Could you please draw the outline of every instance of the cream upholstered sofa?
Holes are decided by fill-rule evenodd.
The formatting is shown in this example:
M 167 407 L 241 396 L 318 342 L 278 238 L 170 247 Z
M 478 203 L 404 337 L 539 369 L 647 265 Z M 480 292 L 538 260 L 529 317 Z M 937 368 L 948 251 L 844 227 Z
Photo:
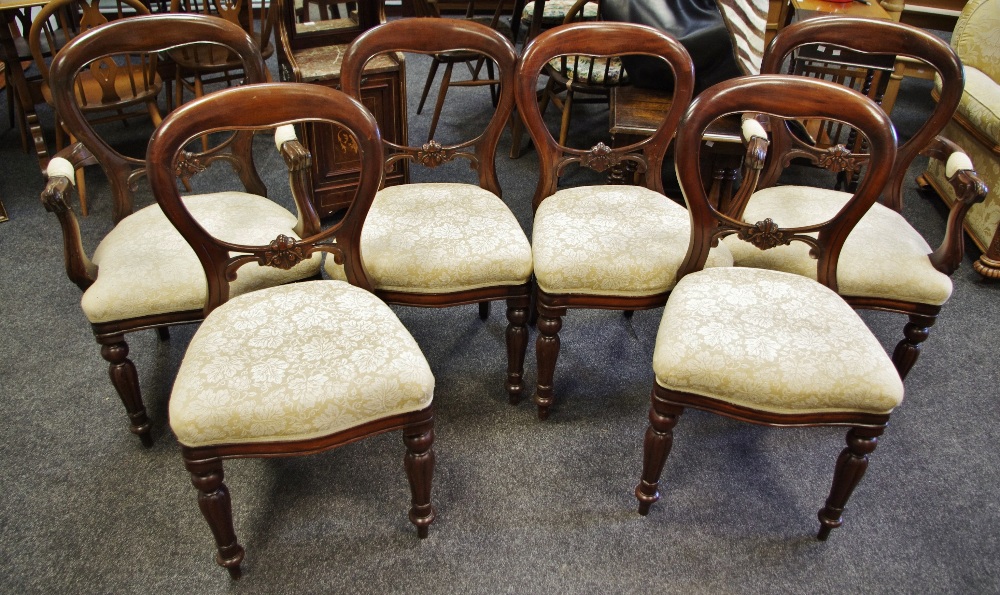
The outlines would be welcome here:
M 965 68 L 965 92 L 955 114 L 941 135 L 962 147 L 972 160 L 979 175 L 990 190 L 985 201 L 972 207 L 965 219 L 965 229 L 984 253 L 974 265 L 977 272 L 987 277 L 1000 278 L 1000 34 L 1000 0 L 970 0 L 963 10 L 954 31 L 951 44 L 962 60 Z M 955 200 L 955 193 L 947 182 L 944 163 L 932 159 L 928 169 L 920 179 L 921 183 L 931 186 L 949 205 Z

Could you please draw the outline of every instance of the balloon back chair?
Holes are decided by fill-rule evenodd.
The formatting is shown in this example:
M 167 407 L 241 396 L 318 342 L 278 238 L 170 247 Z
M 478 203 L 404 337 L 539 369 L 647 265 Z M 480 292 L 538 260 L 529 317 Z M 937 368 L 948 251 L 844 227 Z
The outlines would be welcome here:
M 762 65 L 762 73 L 778 73 L 789 58 L 804 47 L 820 45 L 870 56 L 909 57 L 936 71 L 941 81 L 941 98 L 925 122 L 907 141 L 901 143 L 881 200 L 867 212 L 846 242 L 840 259 L 838 291 L 852 306 L 901 313 L 910 317 L 894 353 L 893 360 L 904 380 L 918 357 L 921 346 L 952 290 L 951 274 L 960 266 L 964 252 L 963 219 L 972 205 L 985 199 L 986 188 L 959 147 L 937 135 L 951 118 L 962 95 L 964 81 L 962 64 L 953 50 L 942 39 L 922 29 L 890 21 L 842 17 L 830 17 L 804 20 L 781 30 L 769 46 Z M 768 161 L 761 174 L 758 185 L 747 185 L 733 215 L 746 221 L 759 221 L 765 212 L 789 226 L 822 213 L 832 214 L 843 208 L 852 193 L 833 189 L 777 184 L 784 163 L 798 157 L 841 174 L 841 178 L 852 177 L 858 164 L 831 158 L 783 125 L 774 129 Z M 959 199 L 950 209 L 943 241 L 934 249 L 902 215 L 902 191 L 910 164 L 920 154 L 948 163 L 948 177 Z M 798 244 L 765 251 L 730 237 L 724 241 L 729 244 L 736 265 L 774 269 L 816 277 L 816 261 L 807 245 Z M 848 135 L 847 147 L 854 144 Z
M 708 126 L 719 117 L 746 112 L 768 115 L 773 125 L 787 118 L 822 118 L 845 122 L 865 135 L 869 149 L 860 183 L 838 211 L 813 213 L 812 220 L 786 225 L 780 212 L 752 223 L 735 219 L 716 209 L 704 189 L 698 151 L 676 151 L 676 170 L 689 209 L 692 229 L 690 246 L 677 274 L 679 279 L 664 308 L 653 351 L 654 382 L 648 428 L 645 435 L 643 472 L 635 492 L 644 516 L 659 498 L 659 477 L 673 441 L 673 428 L 684 409 L 694 408 L 757 424 L 782 427 L 847 426 L 847 446 L 837 460 L 830 496 L 819 513 L 821 540 L 841 524 L 846 501 L 862 476 L 893 409 L 903 400 L 903 383 L 885 350 L 851 306 L 836 293 L 844 244 L 856 223 L 872 208 L 890 176 L 896 153 L 895 136 L 888 117 L 875 103 L 854 90 L 830 82 L 785 75 L 763 75 L 730 80 L 707 89 L 694 100 L 677 134 L 678 147 L 697 146 Z M 817 260 L 817 280 L 783 272 L 742 267 L 704 269 L 711 248 L 721 237 L 734 238 L 765 250 L 792 243 L 803 243 Z M 766 153 L 769 141 L 763 127 L 752 118 L 743 124 L 748 153 Z M 828 150 L 831 159 L 851 160 L 853 155 L 837 148 Z
M 679 119 L 691 100 L 694 75 L 690 57 L 676 39 L 653 28 L 635 24 L 606 22 L 564 25 L 543 32 L 528 45 L 518 66 L 517 106 L 539 154 L 540 172 L 533 200 L 534 215 L 532 245 L 535 272 L 538 334 L 536 344 L 538 375 L 534 399 L 540 419 L 546 419 L 553 401 L 553 377 L 560 346 L 558 333 L 569 308 L 599 308 L 631 311 L 662 306 L 675 282 L 675 276 L 689 243 L 689 220 L 684 208 L 664 195 L 661 170 Z M 547 127 L 536 97 L 537 81 L 552 60 L 565 55 L 607 58 L 626 55 L 645 55 L 662 58 L 675 75 L 674 99 L 654 135 L 627 146 L 612 148 L 601 142 L 590 149 L 575 149 L 562 144 Z M 614 183 L 558 188 L 560 179 L 577 169 L 613 174 Z M 728 266 L 732 260 L 725 248 L 718 249 L 710 259 L 711 266 Z M 643 185 L 625 185 L 622 169 L 638 173 Z
M 170 425 L 182 446 L 184 462 L 197 489 L 199 506 L 215 537 L 218 563 L 239 579 L 244 552 L 235 535 L 228 487 L 223 483 L 223 459 L 292 456 L 315 453 L 388 431 L 401 430 L 406 448 L 405 467 L 413 494 L 409 518 L 424 538 L 435 514 L 429 499 L 434 460 L 432 398 L 435 380 L 418 346 L 388 306 L 371 293 L 374 287 L 362 257 L 361 227 L 382 179 L 382 145 L 374 117 L 359 103 L 335 89 L 300 83 L 272 83 L 221 90 L 189 103 L 170 114 L 152 136 L 147 155 L 150 181 L 159 205 L 197 254 L 209 289 L 202 309 L 205 319 L 193 337 L 177 375 L 170 401 Z M 354 202 L 336 224 L 298 239 L 279 232 L 270 237 L 235 239 L 218 234 L 205 225 L 178 192 L 174 171 L 189 158 L 184 147 L 206 133 L 225 129 L 273 130 L 282 155 L 302 178 L 309 179 L 310 154 L 296 138 L 294 125 L 305 121 L 333 125 L 353 139 L 363 165 Z M 284 271 L 323 253 L 344 266 L 347 281 L 315 280 L 235 294 L 233 280 L 259 265 Z
M 119 154 L 86 118 L 75 89 L 78 72 L 104 56 L 120 53 L 152 53 L 194 42 L 209 42 L 223 46 L 242 56 L 247 82 L 264 82 L 264 64 L 255 44 L 241 28 L 214 17 L 163 13 L 111 22 L 72 39 L 54 59 L 51 68 L 52 96 L 65 126 L 78 141 L 57 154 L 48 165 L 48 181 L 41 199 L 46 209 L 56 214 L 62 228 L 66 272 L 83 293 L 81 305 L 109 367 L 110 378 L 128 413 L 130 429 L 147 446 L 152 443 L 151 424 L 141 397 L 139 380 L 124 336 L 140 329 L 155 329 L 166 339 L 168 326 L 202 320 L 207 287 L 197 254 L 186 244 L 155 203 L 135 210 L 136 195 L 143 196 L 146 161 Z M 297 215 L 269 199 L 252 160 L 251 134 L 238 133 L 219 143 L 206 153 L 193 153 L 178 165 L 177 173 L 185 180 L 219 161 L 227 161 L 238 173 L 246 191 L 186 195 L 185 202 L 205 226 L 237 241 L 250 242 L 283 234 L 292 237 L 311 234 L 320 222 L 304 191 L 295 192 Z M 79 221 L 69 205 L 75 169 L 97 163 L 108 180 L 114 226 L 103 238 L 89 257 L 85 249 Z M 245 267 L 233 287 L 234 294 L 318 275 L 322 259 L 317 256 L 285 272 L 265 267 Z M 291 184 L 299 183 L 298 171 L 289 171 Z
M 386 52 L 406 52 L 436 55 L 457 50 L 478 53 L 495 64 L 500 85 L 497 103 L 484 129 L 476 137 L 447 144 L 431 141 L 420 146 L 402 146 L 386 142 L 385 167 L 402 160 L 428 168 L 468 163 L 476 178 L 453 182 L 411 183 L 383 188 L 375 198 L 362 232 L 362 254 L 377 296 L 391 304 L 425 307 L 444 307 L 479 303 L 480 317 L 486 319 L 491 301 L 507 300 L 507 390 L 511 403 L 517 403 L 523 390 L 523 363 L 527 342 L 527 317 L 532 267 L 531 248 L 523 229 L 502 198 L 495 165 L 496 147 L 513 106 L 516 54 L 510 41 L 499 32 L 478 23 L 457 19 L 414 18 L 392 21 L 370 29 L 357 38 L 345 54 L 341 74 L 342 90 L 360 100 L 365 63 Z M 324 270 L 335 279 L 344 277 L 340 265 L 329 259 Z

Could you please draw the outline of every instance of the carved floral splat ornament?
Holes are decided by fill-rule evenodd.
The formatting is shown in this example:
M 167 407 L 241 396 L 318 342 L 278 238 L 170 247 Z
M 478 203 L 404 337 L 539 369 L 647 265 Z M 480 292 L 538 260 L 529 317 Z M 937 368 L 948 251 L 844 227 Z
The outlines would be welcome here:
M 277 238 L 269 243 L 269 248 L 260 258 L 260 264 L 267 266 L 273 266 L 284 270 L 288 270 L 295 266 L 306 258 L 305 248 L 301 246 L 295 238 L 280 234 Z

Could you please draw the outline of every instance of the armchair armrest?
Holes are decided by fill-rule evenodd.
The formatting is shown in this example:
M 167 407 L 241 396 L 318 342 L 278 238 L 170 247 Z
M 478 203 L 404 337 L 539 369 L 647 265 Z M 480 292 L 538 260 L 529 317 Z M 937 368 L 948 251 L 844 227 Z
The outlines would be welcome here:
M 958 268 L 964 256 L 964 232 L 963 225 L 966 214 L 973 205 L 985 199 L 988 188 L 973 168 L 971 160 L 958 145 L 938 135 L 920 154 L 945 162 L 946 177 L 954 190 L 957 199 L 950 208 L 944 239 L 941 244 L 929 256 L 934 267 L 944 273 L 950 275 Z
M 292 125 L 286 125 L 275 128 L 275 144 L 286 164 L 288 171 L 290 189 L 297 208 L 297 223 L 294 229 L 302 238 L 312 236 L 320 231 L 319 217 L 313 201 L 313 192 L 311 176 L 311 154 L 299 140 Z
M 82 166 L 97 163 L 89 151 L 79 143 L 75 143 L 56 154 L 49 162 L 46 173 L 47 177 L 46 185 L 40 196 L 41 203 L 47 211 L 54 213 L 58 218 L 62 231 L 63 241 L 64 263 L 68 277 L 82 290 L 86 290 L 95 280 L 97 275 L 97 266 L 93 264 L 85 252 L 76 215 L 69 205 L 75 182 L 76 169 Z
M 735 219 L 741 219 L 745 208 L 751 196 L 758 188 L 761 175 L 765 165 L 769 144 L 768 135 L 763 125 L 756 119 L 749 115 L 745 115 L 741 124 L 741 137 L 746 148 L 746 152 L 743 163 L 743 180 L 737 192 L 731 199 L 726 214 Z

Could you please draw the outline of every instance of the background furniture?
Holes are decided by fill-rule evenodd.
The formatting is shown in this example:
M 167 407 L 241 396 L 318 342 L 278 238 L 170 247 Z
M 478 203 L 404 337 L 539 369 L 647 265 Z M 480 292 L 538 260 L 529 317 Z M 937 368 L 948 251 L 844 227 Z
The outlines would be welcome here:
M 363 32 L 385 21 L 384 4 L 381 0 L 358 2 L 357 11 L 343 18 L 303 23 L 297 22 L 292 0 L 275 0 L 277 5 L 276 30 L 278 64 L 281 81 L 308 82 L 339 88 L 342 62 L 349 43 Z M 313 201 L 321 217 L 333 215 L 351 203 L 357 183 L 358 171 L 361 165 L 354 147 L 347 139 L 339 138 L 333 127 L 307 125 L 301 129 L 301 140 L 313 155 L 312 166 Z M 387 55 L 368 63 L 363 90 L 363 102 L 375 116 L 385 141 L 400 144 L 407 143 L 405 64 L 402 56 Z M 408 164 L 405 160 L 394 162 L 385 177 L 384 184 L 388 186 L 405 183 L 408 179 Z
M 952 119 L 941 134 L 958 144 L 969 155 L 990 191 L 985 202 L 973 206 L 965 218 L 965 230 L 983 253 L 973 266 L 978 273 L 988 278 L 1000 278 L 1000 108 L 1000 16 L 1000 0 L 972 0 L 964 9 L 953 34 L 951 44 L 964 64 L 966 81 L 964 92 Z M 950 175 L 945 163 L 932 159 L 927 170 L 918 180 L 921 184 L 929 185 L 950 207 L 958 198 L 948 179 Z M 939 87 L 933 93 L 937 100 L 942 92 Z
M 229 492 L 224 480 L 223 459 L 255 457 L 284 457 L 316 453 L 392 430 L 402 430 L 406 451 L 404 466 L 413 497 L 409 517 L 422 539 L 436 516 L 429 499 L 434 464 L 432 399 L 435 379 L 417 344 L 390 309 L 376 298 L 360 254 L 361 227 L 382 179 L 382 149 L 376 123 L 370 113 L 343 93 L 317 85 L 277 83 L 264 87 L 222 90 L 173 111 L 158 129 L 149 146 L 150 181 L 158 203 L 192 248 L 197 246 L 208 283 L 208 298 L 204 305 L 205 320 L 192 339 L 171 392 L 170 423 L 181 444 L 184 462 L 198 491 L 198 504 L 217 542 L 217 563 L 239 579 L 244 552 L 235 535 Z M 237 239 L 205 230 L 177 191 L 173 163 L 185 160 L 185 144 L 210 130 L 273 130 L 283 158 L 299 177 L 308 177 L 308 152 L 294 137 L 293 124 L 307 119 L 325 121 L 352 138 L 363 164 L 355 200 L 340 222 L 324 230 L 314 229 L 300 240 L 286 235 Z M 285 270 L 323 252 L 345 264 L 348 282 L 316 280 L 251 291 L 230 299 L 232 273 L 261 265 Z

